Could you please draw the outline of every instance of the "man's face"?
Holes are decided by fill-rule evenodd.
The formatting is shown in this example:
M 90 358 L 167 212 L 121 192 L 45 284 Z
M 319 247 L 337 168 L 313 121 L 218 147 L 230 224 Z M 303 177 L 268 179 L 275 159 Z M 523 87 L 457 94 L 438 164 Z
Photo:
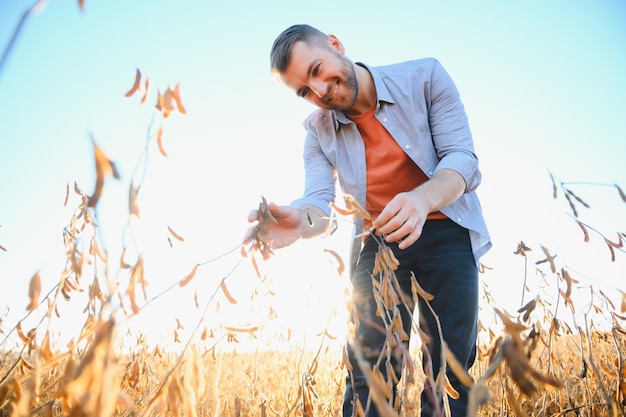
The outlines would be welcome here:
M 301 41 L 294 43 L 292 48 L 290 64 L 281 76 L 282 81 L 299 96 L 319 107 L 324 109 L 344 111 L 349 113 L 358 98 L 358 83 L 352 62 L 343 55 L 343 48 L 337 39 L 331 36 L 328 42 L 328 47 L 307 44 Z

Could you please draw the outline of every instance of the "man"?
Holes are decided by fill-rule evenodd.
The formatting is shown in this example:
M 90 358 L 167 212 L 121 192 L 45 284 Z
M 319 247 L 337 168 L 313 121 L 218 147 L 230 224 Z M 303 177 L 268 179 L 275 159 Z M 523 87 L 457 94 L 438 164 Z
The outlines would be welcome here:
M 411 295 L 411 278 L 415 277 L 423 289 L 435 297 L 430 301 L 418 300 L 420 328 L 430 337 L 423 359 L 424 366 L 429 365 L 433 379 L 441 368 L 439 324 L 444 341 L 467 370 L 473 364 L 476 351 L 478 300 L 478 259 L 492 246 L 475 191 L 481 179 L 467 118 L 454 83 L 437 60 L 429 58 L 380 67 L 371 67 L 346 58 L 344 46 L 336 36 L 325 34 L 309 25 L 294 25 L 279 35 L 273 45 L 270 56 L 272 73 L 299 96 L 320 107 L 305 120 L 306 138 L 304 148 L 305 188 L 303 197 L 286 206 L 270 203 L 267 208 L 276 221 L 263 223 L 264 242 L 276 249 L 289 245 L 300 239 L 318 236 L 327 229 L 331 203 L 335 200 L 335 179 L 344 193 L 352 196 L 370 215 L 369 219 L 355 218 L 355 238 L 352 249 L 351 268 L 356 336 L 347 347 L 351 371 L 347 374 L 343 416 L 355 415 L 357 408 L 363 408 L 368 416 L 379 416 L 379 403 L 366 383 L 371 369 L 377 368 L 384 378 L 391 378 L 390 407 L 397 407 L 395 388 L 402 359 L 387 350 L 387 359 L 381 360 L 389 344 L 388 323 L 378 314 L 373 282 L 376 255 L 381 243 L 390 247 L 399 264 L 394 273 L 403 293 Z M 422 415 L 432 415 L 444 409 L 441 398 L 426 382 L 421 401 Z M 459 400 L 450 400 L 451 416 L 465 416 L 468 391 L 449 370 L 450 383 L 460 395 Z M 400 306 L 403 330 L 409 335 L 414 321 L 410 305 Z M 247 231 L 244 242 L 252 242 L 259 225 Z M 252 223 L 259 220 L 263 213 L 253 209 L 248 219 Z M 357 362 L 363 356 L 371 368 L 363 370 Z M 387 361 L 391 361 L 396 379 L 388 373 Z

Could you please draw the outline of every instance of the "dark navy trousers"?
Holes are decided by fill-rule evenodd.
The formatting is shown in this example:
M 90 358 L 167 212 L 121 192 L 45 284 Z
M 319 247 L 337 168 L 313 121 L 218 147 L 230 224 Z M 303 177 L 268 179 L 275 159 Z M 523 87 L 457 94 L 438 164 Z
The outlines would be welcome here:
M 400 263 L 395 273 L 402 291 L 411 298 L 411 278 L 412 272 L 422 288 L 435 297 L 430 303 L 440 323 L 444 340 L 459 361 L 469 369 L 475 361 L 478 317 L 478 271 L 471 247 L 468 230 L 448 219 L 428 220 L 418 241 L 405 250 L 399 250 L 396 243 L 388 243 Z M 361 351 L 368 360 L 371 367 L 375 366 L 387 340 L 382 319 L 376 315 L 377 308 L 373 293 L 372 274 L 376 254 L 378 250 L 378 241 L 371 235 L 365 242 L 352 277 L 354 313 L 358 315 L 356 335 Z M 427 346 L 429 354 L 422 357 L 424 367 L 432 358 L 432 367 L 435 377 L 440 369 L 440 339 L 435 318 L 421 296 L 416 311 L 409 312 L 403 305 L 399 306 L 405 333 L 410 335 L 412 322 L 410 313 L 415 313 L 414 320 L 418 321 L 421 329 L 431 338 Z M 363 408 L 367 407 L 369 391 L 365 378 L 357 363 L 352 346 L 348 342 L 347 349 L 352 371 L 346 378 L 346 388 L 343 406 L 343 417 L 355 416 L 355 398 L 359 399 Z M 466 416 L 468 389 L 462 385 L 448 367 L 448 376 L 453 387 L 461 394 L 458 400 L 450 400 L 451 415 L 455 417 Z M 441 404 L 433 404 L 434 394 L 426 382 L 421 398 L 421 415 L 430 417 L 443 408 Z M 401 374 L 401 357 L 392 354 L 392 363 L 398 378 Z M 367 417 L 380 416 L 373 400 L 367 409 Z M 384 359 L 379 367 L 383 375 L 387 376 L 387 367 Z

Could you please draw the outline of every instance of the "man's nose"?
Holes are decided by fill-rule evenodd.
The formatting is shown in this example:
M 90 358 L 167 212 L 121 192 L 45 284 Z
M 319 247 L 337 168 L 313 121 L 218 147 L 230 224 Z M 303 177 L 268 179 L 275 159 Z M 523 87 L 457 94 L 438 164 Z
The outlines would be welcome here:
M 325 94 L 325 87 L 323 82 L 313 82 L 309 85 L 311 89 L 318 98 L 322 98 Z

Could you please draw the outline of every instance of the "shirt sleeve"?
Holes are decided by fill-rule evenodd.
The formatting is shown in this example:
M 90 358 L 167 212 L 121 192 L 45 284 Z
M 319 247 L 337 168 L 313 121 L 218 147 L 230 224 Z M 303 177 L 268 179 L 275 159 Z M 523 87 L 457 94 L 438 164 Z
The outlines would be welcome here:
M 466 185 L 466 193 L 473 191 L 477 188 L 481 180 L 481 174 L 478 167 L 478 159 L 475 153 L 473 140 L 468 121 L 460 95 L 453 81 L 447 72 L 439 62 L 435 60 L 431 75 L 429 95 L 430 103 L 428 114 L 429 122 L 434 146 L 439 160 L 434 172 L 444 169 L 451 169 L 457 172 L 464 178 Z
M 318 139 L 311 133 L 307 131 L 303 153 L 305 176 L 305 180 L 303 197 L 293 201 L 291 205 L 297 208 L 309 204 L 313 205 L 321 209 L 326 215 L 330 215 L 330 202 L 335 201 L 335 172 L 331 164 L 323 152 Z

